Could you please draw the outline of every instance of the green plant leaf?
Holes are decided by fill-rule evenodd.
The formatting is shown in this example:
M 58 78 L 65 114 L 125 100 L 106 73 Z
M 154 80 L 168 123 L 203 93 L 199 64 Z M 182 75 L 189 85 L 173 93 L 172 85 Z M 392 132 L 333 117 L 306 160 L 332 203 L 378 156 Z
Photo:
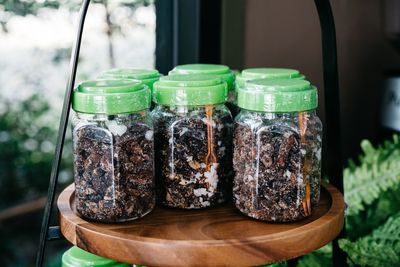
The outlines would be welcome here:
M 400 184 L 400 164 L 398 164 L 400 160 L 400 143 L 399 138 L 396 134 L 391 142 L 386 142 L 381 146 L 375 147 L 367 140 L 362 141 L 361 145 L 363 153 L 359 160 L 361 165 L 357 166 L 352 162 L 350 162 L 348 167 L 344 170 L 344 179 L 345 199 L 348 206 L 347 214 L 350 216 L 356 215 L 365 209 L 366 206 L 371 204 L 377 199 L 378 199 L 381 193 Z
M 368 235 L 375 229 L 381 225 L 391 216 L 395 214 L 400 212 L 400 187 L 398 184 L 396 187 L 392 187 L 385 191 L 380 193 L 378 198 L 370 205 L 366 206 L 364 210 L 355 215 L 347 216 L 346 220 L 346 224 L 347 234 L 350 240 L 354 240 L 362 236 Z
M 333 245 L 329 244 L 313 252 L 304 256 L 298 261 L 297 266 L 298 267 L 318 267 L 322 266 L 327 267 L 331 267 L 332 265 L 332 246 Z
M 380 267 L 391 266 L 399 266 L 400 260 L 400 212 L 387 220 L 387 222 L 375 230 L 368 236 L 361 238 L 354 242 L 347 239 L 341 240 L 339 242 L 340 247 L 348 254 L 350 261 L 354 264 L 362 266 Z

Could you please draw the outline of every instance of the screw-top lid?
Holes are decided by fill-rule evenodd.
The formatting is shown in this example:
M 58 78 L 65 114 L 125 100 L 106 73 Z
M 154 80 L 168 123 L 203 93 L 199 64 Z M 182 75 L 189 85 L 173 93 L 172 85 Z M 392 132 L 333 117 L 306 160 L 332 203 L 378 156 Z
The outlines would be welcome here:
M 216 75 L 220 77 L 227 83 L 228 89 L 229 91 L 234 89 L 234 83 L 235 77 L 234 73 L 230 70 L 228 66 L 224 65 L 214 64 L 184 64 L 186 65 L 181 65 L 177 66 L 172 70 L 169 73 L 169 75 L 180 74 L 209 74 Z
M 132 265 L 117 262 L 113 260 L 101 257 L 91 253 L 85 251 L 75 246 L 65 252 L 62 257 L 62 267 L 128 267 Z
M 305 76 L 301 74 L 298 70 L 293 69 L 281 68 L 251 68 L 243 70 L 241 74 L 237 74 L 236 79 L 236 87 L 238 88 L 243 86 L 245 82 L 252 80 L 259 79 L 297 79 L 304 80 Z
M 99 79 L 130 79 L 139 80 L 141 81 L 152 89 L 154 82 L 158 81 L 161 75 L 157 70 L 151 69 L 144 69 L 124 68 L 114 68 L 116 69 L 111 69 L 106 71 L 100 75 Z
M 178 74 L 174 75 L 166 76 L 161 77 L 159 81 L 154 84 L 153 95 L 153 101 L 158 104 L 170 106 L 194 106 L 225 103 L 227 96 L 227 84 L 220 77 L 212 75 L 202 74 Z
M 297 112 L 315 109 L 318 105 L 317 89 L 313 86 L 308 81 L 296 79 L 260 79 L 247 82 L 244 87 L 238 89 L 238 106 L 244 109 L 256 111 L 271 112 Z
M 93 80 L 81 83 L 74 91 L 73 95 L 72 106 L 73 109 L 78 112 L 93 114 L 106 114 L 111 115 L 135 112 L 149 108 L 151 103 L 151 93 L 149 87 L 145 85 L 140 81 L 136 80 Z

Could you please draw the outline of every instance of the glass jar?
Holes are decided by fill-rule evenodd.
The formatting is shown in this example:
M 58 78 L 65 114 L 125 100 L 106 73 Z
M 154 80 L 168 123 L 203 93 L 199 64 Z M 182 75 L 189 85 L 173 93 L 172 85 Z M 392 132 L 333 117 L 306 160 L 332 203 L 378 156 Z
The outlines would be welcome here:
M 104 258 L 88 252 L 79 248 L 75 246 L 65 252 L 62 257 L 62 262 L 61 267 L 128 267 L 132 266 L 132 265 L 115 261 L 110 259 Z
M 81 83 L 74 92 L 72 106 L 76 113 L 72 120 L 72 131 L 74 158 L 74 168 L 76 209 L 79 215 L 86 219 L 102 222 L 120 222 L 132 220 L 142 217 L 151 211 L 155 205 L 154 164 L 154 151 L 153 128 L 149 110 L 151 97 L 149 88 L 140 82 L 131 80 L 98 80 Z
M 235 86 L 235 75 L 233 71 L 229 67 L 225 65 L 215 64 L 186 64 L 177 66 L 169 72 L 169 75 L 180 74 L 206 74 L 215 75 L 219 77 L 227 83 L 228 89 L 228 95 L 227 100 L 225 104 L 229 108 L 234 118 L 239 111 L 235 103 L 236 101 L 236 95 L 234 90 Z
M 198 209 L 213 206 L 226 200 L 231 196 L 232 166 L 231 144 L 232 140 L 232 117 L 228 108 L 224 105 L 227 95 L 226 83 L 216 76 L 197 74 L 180 75 L 164 76 L 154 84 L 154 99 L 156 106 L 152 113 L 155 129 L 156 151 L 157 173 L 160 201 L 165 205 L 185 209 Z
M 308 81 L 283 79 L 266 79 L 247 82 L 244 87 L 238 89 L 238 105 L 242 110 L 235 119 L 233 164 L 235 173 L 233 190 L 235 206 L 246 215 L 261 220 L 277 222 L 286 222 L 298 220 L 311 215 L 314 206 L 318 204 L 320 193 L 321 168 L 322 124 L 316 113 L 317 103 L 317 90 Z

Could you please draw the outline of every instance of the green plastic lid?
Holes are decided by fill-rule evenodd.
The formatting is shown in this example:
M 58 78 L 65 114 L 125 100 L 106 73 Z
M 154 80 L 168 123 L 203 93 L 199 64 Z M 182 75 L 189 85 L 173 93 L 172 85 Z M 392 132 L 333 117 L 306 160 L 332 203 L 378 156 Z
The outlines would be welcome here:
M 154 82 L 158 81 L 161 75 L 157 70 L 151 69 L 145 69 L 125 68 L 114 68 L 116 69 L 111 69 L 104 72 L 99 76 L 99 79 L 130 79 L 139 80 L 141 81 L 152 89 Z
M 247 82 L 244 87 L 238 89 L 238 106 L 244 109 L 255 111 L 272 112 L 297 112 L 311 110 L 315 109 L 318 105 L 318 96 L 316 87 L 312 86 L 308 81 L 296 79 L 260 79 Z
M 298 70 L 293 69 L 281 68 L 251 68 L 243 70 L 241 74 L 237 74 L 236 79 L 236 87 L 238 88 L 243 86 L 245 82 L 252 80 L 259 79 L 297 79 L 304 80 L 305 76 L 301 74 Z
M 81 83 L 74 91 L 72 102 L 72 108 L 77 112 L 93 114 L 106 114 L 111 115 L 135 112 L 149 108 L 151 103 L 151 93 L 149 87 L 144 85 L 141 81 L 135 80 L 94 80 Z
M 62 257 L 62 267 L 128 267 L 132 265 L 117 262 L 113 260 L 101 257 L 85 251 L 75 246 L 65 252 Z
M 219 77 L 214 75 L 202 74 L 176 74 L 167 76 L 161 77 L 159 81 L 154 84 L 153 95 L 153 101 L 158 104 L 170 106 L 194 106 L 225 103 L 227 96 L 227 84 Z
M 209 74 L 216 75 L 220 77 L 227 83 L 229 91 L 234 89 L 234 85 L 235 77 L 234 72 L 230 70 L 228 66 L 224 65 L 214 64 L 188 64 L 184 65 L 181 65 L 177 66 L 172 70 L 169 73 L 169 75 L 180 74 Z

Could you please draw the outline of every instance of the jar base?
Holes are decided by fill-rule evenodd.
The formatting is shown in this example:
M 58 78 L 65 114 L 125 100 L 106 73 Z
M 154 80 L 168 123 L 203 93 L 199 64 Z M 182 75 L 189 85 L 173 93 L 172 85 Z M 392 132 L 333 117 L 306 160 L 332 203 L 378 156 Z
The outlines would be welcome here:
M 147 215 L 153 211 L 155 206 L 152 207 L 152 208 L 145 212 L 137 216 L 130 218 L 115 220 L 104 220 L 94 219 L 87 216 L 83 215 L 76 211 L 75 213 L 81 218 L 88 221 L 92 222 L 101 223 L 111 224 L 116 223 L 123 223 L 133 221 L 141 218 Z
M 250 213 L 246 212 L 245 212 L 238 207 L 236 206 L 237 209 L 244 215 L 255 220 L 264 222 L 273 223 L 286 223 L 297 222 L 305 219 L 311 216 L 311 214 L 307 216 L 303 216 L 291 219 L 273 219 L 260 216 L 257 216 L 256 212 L 257 213 L 263 212 L 262 210 L 254 211 Z
M 182 207 L 177 205 L 173 205 L 168 203 L 162 202 L 161 205 L 168 208 L 183 210 L 199 210 L 212 208 L 217 207 L 217 206 L 226 202 L 228 201 L 226 200 L 221 200 L 212 204 L 202 207 Z

